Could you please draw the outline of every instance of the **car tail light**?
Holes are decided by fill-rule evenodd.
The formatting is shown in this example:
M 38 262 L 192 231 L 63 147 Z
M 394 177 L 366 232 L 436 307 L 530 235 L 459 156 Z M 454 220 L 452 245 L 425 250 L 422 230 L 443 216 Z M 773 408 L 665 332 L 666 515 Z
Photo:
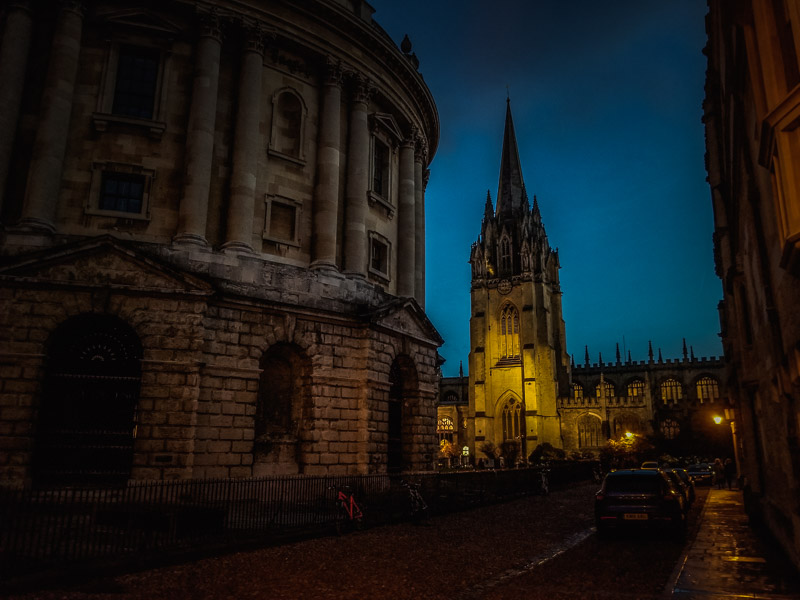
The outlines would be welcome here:
M 603 501 L 604 499 L 604 495 L 603 493 L 600 493 L 596 494 L 596 500 L 599 501 Z

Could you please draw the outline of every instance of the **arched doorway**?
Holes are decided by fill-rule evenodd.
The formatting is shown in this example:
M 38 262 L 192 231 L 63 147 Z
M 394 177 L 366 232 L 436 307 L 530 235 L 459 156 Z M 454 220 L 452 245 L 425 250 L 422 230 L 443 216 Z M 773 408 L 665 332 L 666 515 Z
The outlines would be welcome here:
M 130 326 L 112 315 L 85 314 L 67 319 L 52 335 L 48 346 L 42 399 L 39 416 L 33 470 L 34 482 L 39 486 L 62 485 L 100 485 L 125 483 L 130 477 L 136 428 L 136 411 L 140 392 L 142 347 L 139 338 Z
M 417 378 L 416 369 L 410 358 L 406 356 L 398 356 L 390 367 L 389 380 L 390 385 L 388 407 L 387 472 L 392 473 L 397 473 L 412 467 L 412 460 L 413 442 L 411 425 L 413 413 L 413 408 L 416 404 Z

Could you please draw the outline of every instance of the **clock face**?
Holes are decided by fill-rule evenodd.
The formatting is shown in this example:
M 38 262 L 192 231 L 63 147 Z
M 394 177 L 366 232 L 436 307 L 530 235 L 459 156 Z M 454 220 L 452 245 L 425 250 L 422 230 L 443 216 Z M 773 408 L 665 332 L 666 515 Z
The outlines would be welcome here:
M 498 284 L 498 291 L 503 295 L 507 294 L 511 291 L 512 287 L 511 283 L 506 279 L 502 279 Z

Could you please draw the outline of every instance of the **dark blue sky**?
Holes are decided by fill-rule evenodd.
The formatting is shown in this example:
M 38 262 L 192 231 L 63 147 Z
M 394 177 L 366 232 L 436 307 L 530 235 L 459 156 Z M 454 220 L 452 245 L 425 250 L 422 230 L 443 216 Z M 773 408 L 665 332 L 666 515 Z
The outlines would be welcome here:
M 372 0 L 376 19 L 398 44 L 407 32 L 440 112 L 441 137 L 426 195 L 427 313 L 445 340 L 443 374 L 456 375 L 461 360 L 466 372 L 469 349 L 469 246 L 478 238 L 487 189 L 496 198 L 507 85 L 528 195 L 536 194 L 551 247 L 559 248 L 568 351 L 582 363 L 586 344 L 593 362 L 614 360 L 616 342 L 636 359 L 646 359 L 648 340 L 667 357 L 680 357 L 684 336 L 698 357 L 721 354 L 717 307 L 722 287 L 713 269 L 711 201 L 704 168 L 704 135 L 701 121 L 705 60 L 701 52 L 705 43 L 704 0 L 615 0 L 609 3 L 585 0 Z

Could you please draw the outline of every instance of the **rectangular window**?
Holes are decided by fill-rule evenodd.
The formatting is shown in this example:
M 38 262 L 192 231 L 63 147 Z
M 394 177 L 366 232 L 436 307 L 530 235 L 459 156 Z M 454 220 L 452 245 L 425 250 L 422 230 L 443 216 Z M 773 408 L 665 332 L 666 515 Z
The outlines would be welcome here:
M 383 198 L 388 200 L 389 196 L 389 150 L 386 144 L 374 137 L 373 158 L 373 174 L 372 191 Z
M 262 238 L 269 241 L 285 244 L 298 245 L 298 224 L 300 204 L 293 199 L 280 196 L 266 195 L 265 224 Z
M 370 239 L 370 258 L 369 269 L 370 273 L 374 274 L 386 279 L 389 279 L 389 244 L 377 238 L 373 235 Z
M 102 177 L 99 205 L 100 210 L 126 213 L 141 214 L 143 206 L 145 186 L 145 176 L 141 174 L 109 172 L 103 172 Z
M 112 114 L 145 119 L 152 119 L 154 115 L 154 109 L 159 70 L 160 56 L 157 50 L 125 45 L 119 48 L 115 86 L 112 110 Z

